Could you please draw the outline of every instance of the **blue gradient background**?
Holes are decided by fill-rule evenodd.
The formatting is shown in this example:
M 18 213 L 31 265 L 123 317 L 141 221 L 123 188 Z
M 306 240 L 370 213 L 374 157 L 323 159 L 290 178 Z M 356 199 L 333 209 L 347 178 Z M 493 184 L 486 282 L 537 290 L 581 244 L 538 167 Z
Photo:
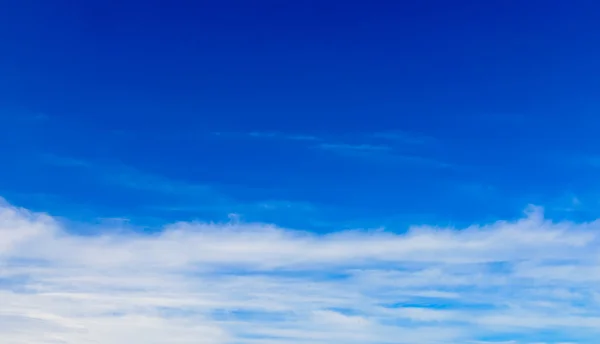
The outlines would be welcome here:
M 233 212 L 247 220 L 273 221 L 289 227 L 326 231 L 334 228 L 421 223 L 451 225 L 520 217 L 527 203 L 540 204 L 552 217 L 579 220 L 594 218 L 598 212 L 599 135 L 598 96 L 600 90 L 599 3 L 592 1 L 383 1 L 361 2 L 321 1 L 23 1 L 3 1 L 0 17 L 0 193 L 10 201 L 35 210 L 45 210 L 74 219 L 129 218 L 146 225 L 186 219 L 223 219 Z

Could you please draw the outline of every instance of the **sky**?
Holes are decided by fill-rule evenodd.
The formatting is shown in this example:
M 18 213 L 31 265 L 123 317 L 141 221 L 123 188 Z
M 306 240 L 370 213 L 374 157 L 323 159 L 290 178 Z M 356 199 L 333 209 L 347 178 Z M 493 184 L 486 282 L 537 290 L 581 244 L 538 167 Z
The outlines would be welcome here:
M 0 334 L 4 343 L 161 343 L 246 344 L 253 343 L 538 344 L 595 343 L 600 333 L 600 134 L 600 49 L 599 3 L 592 1 L 271 1 L 82 1 L 0 0 Z

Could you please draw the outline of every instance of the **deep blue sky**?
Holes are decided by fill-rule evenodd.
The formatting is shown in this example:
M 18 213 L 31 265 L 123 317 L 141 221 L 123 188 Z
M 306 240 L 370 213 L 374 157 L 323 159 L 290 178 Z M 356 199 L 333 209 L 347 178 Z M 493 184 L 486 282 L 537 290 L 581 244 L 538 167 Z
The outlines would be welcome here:
M 593 1 L 132 1 L 21 1 L 1 1 L 0 23 L 0 195 L 17 204 L 85 221 L 117 217 L 149 224 L 196 218 L 206 220 L 221 219 L 234 212 L 247 220 L 273 222 L 297 228 L 324 230 L 342 227 L 401 226 L 411 223 L 459 224 L 518 217 L 529 202 L 543 206 L 552 216 L 577 220 L 597 217 L 599 208 L 600 136 L 599 100 L 600 88 L 600 3 Z

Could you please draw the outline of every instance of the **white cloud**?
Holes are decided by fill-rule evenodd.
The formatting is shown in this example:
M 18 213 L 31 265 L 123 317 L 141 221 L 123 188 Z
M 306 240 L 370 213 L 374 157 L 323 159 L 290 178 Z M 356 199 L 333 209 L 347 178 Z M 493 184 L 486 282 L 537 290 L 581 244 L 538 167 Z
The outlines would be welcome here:
M 3 203 L 0 207 L 0 336 L 6 344 L 43 343 L 217 343 L 483 343 L 498 335 L 507 343 L 530 343 L 548 340 L 535 335 L 549 329 L 557 333 L 556 341 L 589 343 L 600 334 L 600 287 L 598 283 L 600 222 L 582 223 L 552 222 L 544 218 L 540 209 L 532 208 L 522 220 L 459 229 L 418 226 L 401 235 L 386 231 L 348 231 L 319 235 L 257 223 L 174 223 L 155 233 L 100 227 L 95 235 L 78 235 L 50 215 L 34 213 Z

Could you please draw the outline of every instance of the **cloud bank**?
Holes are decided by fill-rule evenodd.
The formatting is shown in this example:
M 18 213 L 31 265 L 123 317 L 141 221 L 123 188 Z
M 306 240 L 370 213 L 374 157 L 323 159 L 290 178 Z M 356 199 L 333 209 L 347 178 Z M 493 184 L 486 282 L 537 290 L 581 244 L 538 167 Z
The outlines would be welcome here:
M 209 344 L 288 343 L 592 343 L 600 334 L 600 307 L 599 221 L 587 223 L 553 222 L 544 218 L 541 208 L 530 208 L 521 220 L 458 229 L 416 226 L 403 233 L 381 230 L 353 230 L 319 235 L 260 223 L 209 223 L 191 222 L 167 224 L 160 232 L 145 233 L 122 227 L 99 227 L 94 235 L 75 233 L 65 224 L 47 214 L 33 212 L 4 203 L 0 207 L 0 336 L 5 344 L 54 343 L 76 344 L 87 343 L 119 344 L 140 343 L 204 343 Z

